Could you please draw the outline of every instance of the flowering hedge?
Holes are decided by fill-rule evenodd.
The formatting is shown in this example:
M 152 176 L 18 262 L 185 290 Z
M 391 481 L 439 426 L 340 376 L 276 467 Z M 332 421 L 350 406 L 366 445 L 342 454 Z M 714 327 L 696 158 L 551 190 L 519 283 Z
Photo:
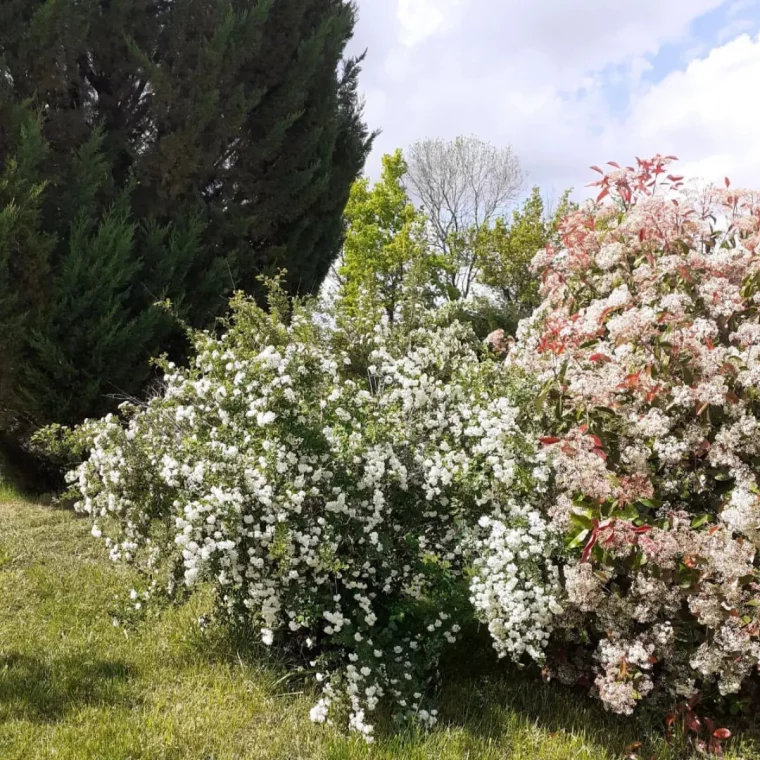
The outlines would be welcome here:
M 666 168 L 672 159 L 659 157 L 601 175 L 599 200 L 568 216 L 561 226 L 562 246 L 540 252 L 533 263 L 542 277 L 542 304 L 511 341 L 495 332 L 484 347 L 449 307 L 370 327 L 362 317 L 328 326 L 300 304 L 284 319 L 281 304 L 267 313 L 240 296 L 221 335 L 195 334 L 195 361 L 189 370 L 166 364 L 163 391 L 144 405 L 124 405 L 121 416 L 88 423 L 73 435 L 87 442 L 88 455 L 70 477 L 80 509 L 92 515 L 114 558 L 141 564 L 152 577 L 146 591 L 132 594 L 135 607 L 161 590 L 176 595 L 210 582 L 222 616 L 251 626 L 261 641 L 303 654 L 322 691 L 311 717 L 319 723 L 339 718 L 371 740 L 371 714 L 383 700 L 401 717 L 434 724 L 435 711 L 424 696 L 442 653 L 476 617 L 487 625 L 498 653 L 520 662 L 531 658 L 562 681 L 588 683 L 609 709 L 628 714 L 643 697 L 682 700 L 703 691 L 736 694 L 760 663 L 760 583 L 757 550 L 760 543 L 760 195 L 726 188 L 688 188 Z
M 113 558 L 137 562 L 155 575 L 146 593 L 132 593 L 136 607 L 164 585 L 173 594 L 209 580 L 223 616 L 252 624 L 265 645 L 280 644 L 305 655 L 323 692 L 311 715 L 318 722 L 346 717 L 350 727 L 372 738 L 370 714 L 383 698 L 404 716 L 432 725 L 436 714 L 422 697 L 442 649 L 457 640 L 463 625 L 473 618 L 466 571 L 479 544 L 499 547 L 501 559 L 515 555 L 515 561 L 488 562 L 473 574 L 473 599 L 506 651 L 539 651 L 548 637 L 546 603 L 555 606 L 557 572 L 545 568 L 546 524 L 530 502 L 538 503 L 549 476 L 534 431 L 517 406 L 530 385 L 507 376 L 468 329 L 439 315 L 408 331 L 380 324 L 359 349 L 370 369 L 360 375 L 334 335 L 322 333 L 308 311 L 298 308 L 287 322 L 241 298 L 234 303 L 232 319 L 220 339 L 205 333 L 194 336 L 197 357 L 191 370 L 167 365 L 163 392 L 143 406 L 124 406 L 124 421 L 114 417 L 87 424 L 78 434 L 89 439 L 90 455 L 69 477 L 79 498 L 78 508 L 94 516 L 93 534 L 105 537 Z
M 555 471 L 556 498 L 548 506 L 553 528 L 565 535 L 568 557 L 563 573 L 565 613 L 554 624 L 564 632 L 565 647 L 552 659 L 550 671 L 569 681 L 588 676 L 607 707 L 629 714 L 638 700 L 656 691 L 683 698 L 716 685 L 722 695 L 736 693 L 760 661 L 760 592 L 757 550 L 760 545 L 760 401 L 760 194 L 723 187 L 689 188 L 667 169 L 672 157 L 656 157 L 629 168 L 615 167 L 598 180 L 599 201 L 567 217 L 562 226 L 562 248 L 542 251 L 533 262 L 543 279 L 541 308 L 520 327 L 517 345 L 507 362 L 535 375 L 542 385 L 541 404 L 551 409 L 543 440 Z

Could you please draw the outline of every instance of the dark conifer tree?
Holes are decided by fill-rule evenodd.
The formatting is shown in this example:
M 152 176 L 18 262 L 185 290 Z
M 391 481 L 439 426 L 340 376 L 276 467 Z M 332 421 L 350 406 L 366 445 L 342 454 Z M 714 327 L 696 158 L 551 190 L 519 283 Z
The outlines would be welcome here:
M 360 60 L 343 57 L 357 18 L 354 3 L 340 0 L 3 0 L 0 7 L 0 330 L 0 411 L 30 426 L 55 421 L 71 423 L 109 408 L 109 396 L 140 392 L 147 378 L 147 357 L 171 344 L 172 326 L 166 314 L 152 309 L 153 302 L 170 297 L 182 317 L 195 326 L 211 324 L 232 288 L 259 294 L 260 277 L 286 268 L 289 293 L 316 291 L 343 242 L 342 214 L 351 185 L 361 171 L 372 140 L 363 122 L 357 88 Z

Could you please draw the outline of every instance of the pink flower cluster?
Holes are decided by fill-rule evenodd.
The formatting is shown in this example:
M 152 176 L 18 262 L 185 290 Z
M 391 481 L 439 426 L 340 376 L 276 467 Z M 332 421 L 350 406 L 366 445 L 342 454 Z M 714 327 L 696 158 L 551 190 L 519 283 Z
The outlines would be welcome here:
M 562 246 L 539 252 L 533 264 L 542 277 L 542 306 L 522 325 L 506 363 L 534 373 L 541 382 L 547 437 L 542 439 L 553 465 L 555 492 L 549 510 L 555 529 L 566 536 L 564 613 L 559 625 L 567 645 L 555 659 L 555 673 L 568 680 L 586 678 L 610 709 L 628 714 L 642 697 L 661 693 L 680 698 L 717 688 L 723 694 L 737 693 L 760 662 L 760 297 L 760 193 L 726 187 L 688 186 L 668 169 L 674 157 L 656 157 L 600 173 L 598 200 L 567 217 L 562 227 Z

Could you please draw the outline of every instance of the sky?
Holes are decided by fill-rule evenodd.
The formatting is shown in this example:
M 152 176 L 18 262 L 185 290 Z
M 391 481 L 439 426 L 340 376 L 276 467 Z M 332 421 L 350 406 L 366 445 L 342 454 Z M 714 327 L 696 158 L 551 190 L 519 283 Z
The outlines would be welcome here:
M 584 186 L 594 178 L 588 166 L 614 160 L 628 164 L 637 156 L 676 154 L 678 174 L 720 182 L 728 175 L 734 185 L 760 187 L 760 0 L 407 0 L 358 0 L 359 20 L 349 52 L 367 51 L 361 81 L 369 127 L 382 130 L 366 168 L 370 177 L 378 176 L 381 155 L 425 137 L 446 138 L 472 134 L 496 145 L 512 145 L 528 175 L 527 185 L 539 185 L 546 196 L 557 198 L 565 188 L 573 187 L 577 198 L 591 192 Z

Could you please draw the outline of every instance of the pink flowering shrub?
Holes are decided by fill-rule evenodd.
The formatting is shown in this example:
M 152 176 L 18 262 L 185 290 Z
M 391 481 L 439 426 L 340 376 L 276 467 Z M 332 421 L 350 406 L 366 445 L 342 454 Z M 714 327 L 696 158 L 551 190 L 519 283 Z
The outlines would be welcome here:
M 716 689 L 724 696 L 738 692 L 760 663 L 760 579 L 758 575 L 760 539 L 760 323 L 760 193 L 723 187 L 689 188 L 667 169 L 673 158 L 657 156 L 624 169 L 617 166 L 595 182 L 601 189 L 597 202 L 568 216 L 562 226 L 562 247 L 538 253 L 533 265 L 542 276 L 542 306 L 523 324 L 506 363 L 536 373 L 543 387 L 538 406 L 548 410 L 545 445 L 554 473 L 555 496 L 549 508 L 553 528 L 566 536 L 563 612 L 554 623 L 566 645 L 550 654 L 547 669 L 562 680 L 588 682 L 610 710 L 628 714 L 644 696 L 659 694 L 679 700 Z

